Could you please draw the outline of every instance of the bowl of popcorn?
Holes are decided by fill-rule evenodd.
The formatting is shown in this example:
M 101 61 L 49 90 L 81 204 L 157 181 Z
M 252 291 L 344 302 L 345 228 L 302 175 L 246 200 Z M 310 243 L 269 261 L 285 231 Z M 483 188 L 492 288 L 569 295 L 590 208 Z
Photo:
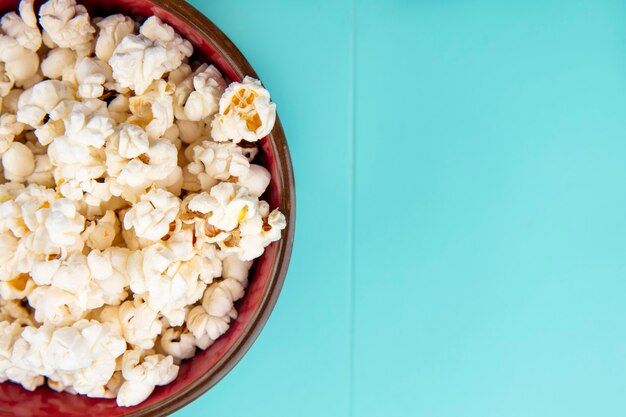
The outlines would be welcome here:
M 175 0 L 47 1 L 0 1 L 0 302 L 0 415 L 39 416 L 165 416 L 198 397 L 221 379 L 240 360 L 260 332 L 278 297 L 289 263 L 295 225 L 293 172 L 286 140 L 269 93 L 238 49 L 203 15 L 184 2 Z

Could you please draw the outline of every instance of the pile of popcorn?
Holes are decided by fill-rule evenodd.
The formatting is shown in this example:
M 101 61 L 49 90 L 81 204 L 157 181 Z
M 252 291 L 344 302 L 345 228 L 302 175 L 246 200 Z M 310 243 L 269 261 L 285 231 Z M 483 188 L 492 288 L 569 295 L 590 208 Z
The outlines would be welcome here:
M 179 362 L 210 346 L 238 315 L 233 304 L 244 295 L 250 266 L 271 242 L 277 241 L 286 225 L 285 216 L 260 199 L 271 179 L 268 170 L 252 162 L 257 152 L 255 142 L 269 134 L 275 121 L 275 106 L 259 81 L 249 78 L 228 85 L 214 65 L 190 65 L 193 46 L 157 17 L 150 17 L 141 24 L 122 14 L 93 19 L 75 0 L 50 0 L 40 7 L 38 21 L 32 0 L 22 0 L 18 13 L 5 14 L 0 21 L 0 153 L 2 166 L 0 192 L 0 382 L 13 381 L 30 390 L 47 383 L 54 390 L 96 397 L 115 398 L 120 406 L 136 405 L 146 399 L 157 385 L 169 384 L 177 375 Z

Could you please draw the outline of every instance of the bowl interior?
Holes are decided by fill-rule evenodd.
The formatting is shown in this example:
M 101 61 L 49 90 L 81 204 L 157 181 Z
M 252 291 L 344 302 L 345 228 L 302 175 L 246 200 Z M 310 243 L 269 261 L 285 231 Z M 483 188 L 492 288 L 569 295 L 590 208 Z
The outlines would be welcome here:
M 227 333 L 205 351 L 199 351 L 194 358 L 183 362 L 177 379 L 169 385 L 157 388 L 149 399 L 135 407 L 118 408 L 114 400 L 96 399 L 56 392 L 44 386 L 33 392 L 27 391 L 17 384 L 7 382 L 0 384 L 0 415 L 33 416 L 81 416 L 164 415 L 191 401 L 218 381 L 233 367 L 253 342 L 272 308 L 282 284 L 289 258 L 292 241 L 293 226 L 292 199 L 293 180 L 288 151 L 278 119 L 273 134 L 260 141 L 259 162 L 271 172 L 272 180 L 263 198 L 269 203 L 271 208 L 280 207 L 289 223 L 283 234 L 283 239 L 269 246 L 261 257 L 256 260 L 250 275 L 250 284 L 237 309 L 239 314 Z M 104 2 L 96 0 L 78 0 L 87 7 L 92 17 L 123 13 L 139 20 L 147 16 L 156 15 L 169 24 L 194 45 L 195 52 L 192 58 L 213 64 L 231 81 L 240 81 L 244 74 L 257 77 L 253 70 L 228 39 L 204 17 L 182 1 L 172 0 L 108 0 Z M 0 15 L 17 8 L 18 0 L 3 0 L 0 4 Z M 36 11 L 42 2 L 36 1 Z

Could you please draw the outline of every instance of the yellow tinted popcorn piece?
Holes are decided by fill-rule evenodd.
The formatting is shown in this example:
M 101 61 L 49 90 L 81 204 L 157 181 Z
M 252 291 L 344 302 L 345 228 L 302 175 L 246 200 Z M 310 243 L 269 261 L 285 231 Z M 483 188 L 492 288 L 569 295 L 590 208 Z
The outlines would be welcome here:
M 235 82 L 229 85 L 219 101 L 219 112 L 213 120 L 211 133 L 214 140 L 219 141 L 233 140 L 236 144 L 243 139 L 249 142 L 254 142 L 268 135 L 273 127 L 276 115 L 276 105 L 270 101 L 270 96 L 268 92 L 259 81 L 250 77 L 245 77 L 242 83 Z
M 129 109 L 132 115 L 126 122 L 139 126 L 145 130 L 150 139 L 160 139 L 168 129 L 173 125 L 174 119 L 172 96 L 174 87 L 163 80 L 155 82 L 141 95 L 137 95 L 129 99 Z
M 241 222 L 255 214 L 256 207 L 256 203 L 255 199 L 249 196 L 244 188 L 238 187 L 231 183 L 221 183 L 211 188 L 209 193 L 203 192 L 192 198 L 189 202 L 188 206 L 190 210 L 202 213 L 208 214 L 207 222 L 219 229 L 227 232 L 236 228 Z

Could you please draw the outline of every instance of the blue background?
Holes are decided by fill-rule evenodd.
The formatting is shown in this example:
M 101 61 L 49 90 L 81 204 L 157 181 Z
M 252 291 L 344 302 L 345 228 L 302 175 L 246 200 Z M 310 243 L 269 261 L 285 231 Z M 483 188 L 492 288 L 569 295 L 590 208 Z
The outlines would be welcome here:
M 245 54 L 273 95 L 289 140 L 297 181 L 297 237 L 290 269 L 280 300 L 262 335 L 238 366 L 216 387 L 175 416 L 358 416 L 507 416 L 626 416 L 626 3 L 622 1 L 354 0 L 319 0 L 313 1 L 255 0 L 193 1 L 195 5 L 217 24 Z

